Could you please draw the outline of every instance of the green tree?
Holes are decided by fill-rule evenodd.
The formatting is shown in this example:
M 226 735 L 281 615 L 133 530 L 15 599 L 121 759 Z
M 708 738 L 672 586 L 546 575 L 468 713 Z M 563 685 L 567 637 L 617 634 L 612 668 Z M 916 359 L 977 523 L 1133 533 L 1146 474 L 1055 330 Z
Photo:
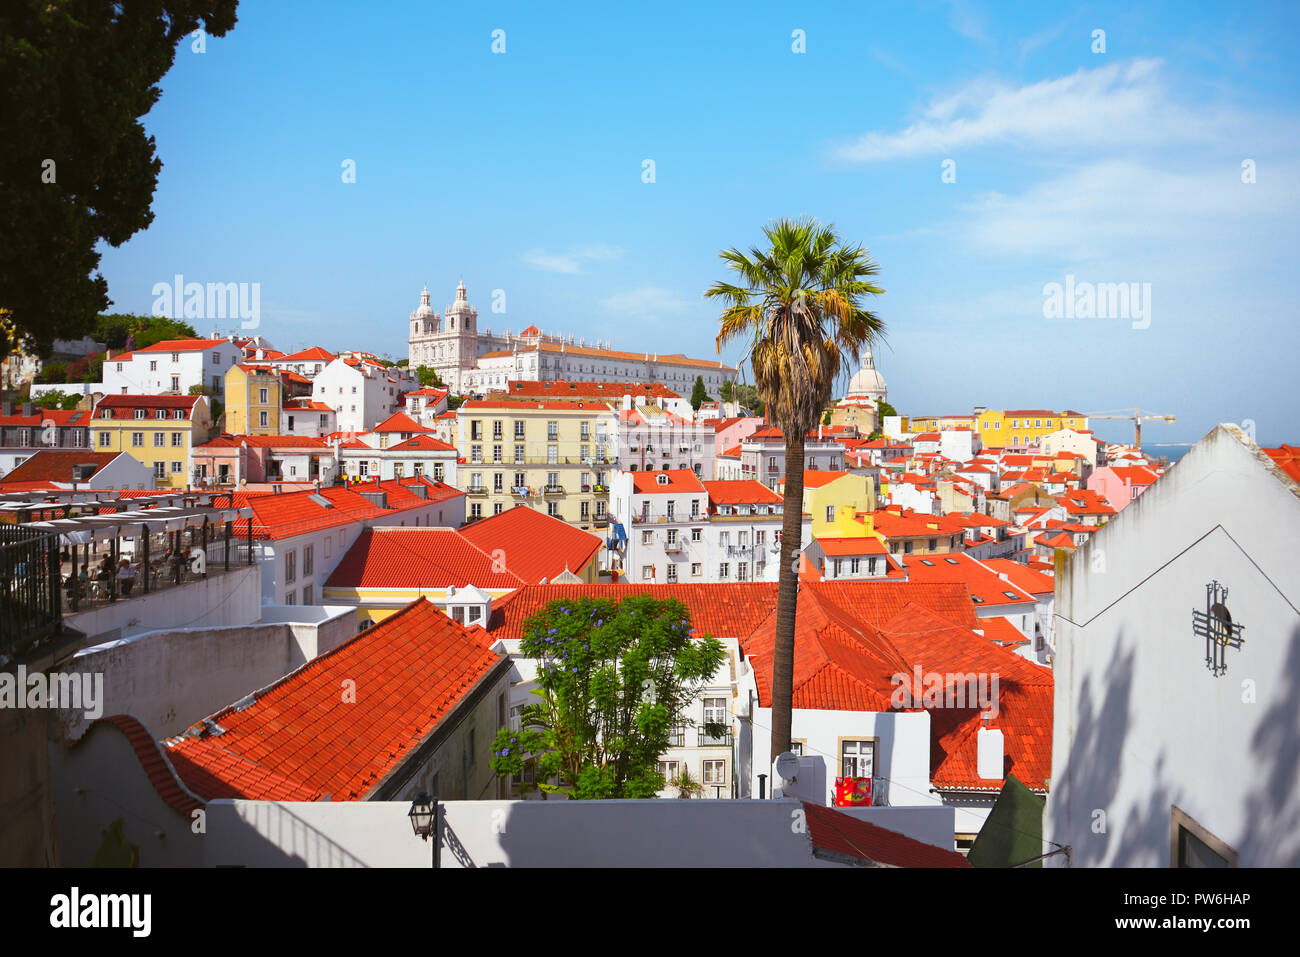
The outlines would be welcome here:
M 763 402 L 756 389 L 752 386 L 745 384 L 737 384 L 735 391 L 736 400 L 742 407 L 754 412 L 763 412 Z
M 580 799 L 653 797 L 666 783 L 656 767 L 658 757 L 668 749 L 676 716 L 696 697 L 726 659 L 722 644 L 710 636 L 692 637 L 689 613 L 680 601 L 640 595 L 620 599 L 591 598 L 554 601 L 524 621 L 520 652 L 539 661 L 537 676 L 539 703 L 525 709 L 519 730 L 502 727 L 493 740 L 491 767 L 498 775 L 521 775 L 525 762 L 535 760 L 540 777 L 559 776 L 572 797 Z
M 223 36 L 235 25 L 237 0 L 158 0 L 106 3 L 101 0 L 9 0 L 0 7 L 0 88 L 4 89 L 5 108 L 0 115 L 0 221 L 0 309 L 8 310 L 8 322 L 0 324 L 0 357 L 25 340 L 37 355 L 47 355 L 54 338 L 77 339 L 93 331 L 97 314 L 109 305 L 107 282 L 98 272 L 101 240 L 116 248 L 152 221 L 151 204 L 162 162 L 155 156 L 155 143 L 140 121 L 160 99 L 159 82 L 172 66 L 177 46 L 202 26 L 205 38 Z
M 189 338 L 197 335 L 195 328 L 190 323 L 161 316 L 126 314 L 117 313 L 98 316 L 91 337 L 97 341 L 105 343 L 106 347 L 113 350 L 124 350 L 129 336 L 134 337 L 134 348 L 141 349 L 167 339 Z
M 425 365 L 421 365 L 415 368 L 421 387 L 445 388 L 444 384 L 437 372 L 434 368 Z
M 83 396 L 73 393 L 65 393 L 61 391 L 51 391 L 43 394 L 31 401 L 36 408 L 70 410 L 75 408 Z
M 882 421 L 885 416 L 894 416 L 898 414 L 892 405 L 886 401 L 881 400 L 877 406 L 878 416 L 878 420 Z
M 735 393 L 734 384 L 731 380 L 725 380 L 720 387 L 719 391 L 719 395 L 722 401 L 726 402 L 730 402 L 734 400 Z
M 43 384 L 58 383 L 67 383 L 67 363 L 56 361 L 43 364 L 36 375 L 36 381 Z
M 693 410 L 697 412 L 705 401 L 709 399 L 702 376 L 697 376 L 692 392 L 690 400 Z
M 829 426 L 831 424 L 832 416 L 832 412 L 828 410 L 823 413 L 821 420 L 821 424 Z
M 733 281 L 717 282 L 704 295 L 725 302 L 716 343 L 719 351 L 734 340 L 743 343 L 759 394 L 771 423 L 781 429 L 785 438 L 784 514 L 773 654 L 771 755 L 790 750 L 797 586 L 796 559 L 800 551 L 805 436 L 817 425 L 843 364 L 854 361 L 862 348 L 884 334 L 884 322 L 862 306 L 864 298 L 885 292 L 871 280 L 879 271 L 864 247 L 843 245 L 833 228 L 812 220 L 792 221 L 784 218 L 764 228 L 768 249 L 752 248 L 748 254 L 731 247 L 719 256 L 734 273 Z

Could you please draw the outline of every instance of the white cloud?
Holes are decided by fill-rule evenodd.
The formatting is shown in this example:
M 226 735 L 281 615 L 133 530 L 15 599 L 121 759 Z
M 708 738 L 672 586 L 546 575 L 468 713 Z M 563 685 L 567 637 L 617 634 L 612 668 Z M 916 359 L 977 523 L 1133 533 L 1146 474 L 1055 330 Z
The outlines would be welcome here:
M 672 291 L 662 287 L 647 285 L 624 292 L 615 294 L 600 300 L 599 305 L 607 312 L 624 318 L 645 320 L 659 318 L 667 314 L 681 314 L 691 305 L 688 301 Z
M 922 155 L 942 155 L 991 143 L 1062 151 L 1093 150 L 1106 147 L 1167 146 L 1177 143 L 1213 140 L 1222 134 L 1229 118 L 1202 104 L 1191 110 L 1173 101 L 1163 86 L 1160 60 L 1136 59 L 1078 71 L 1071 75 L 1018 87 L 990 81 L 975 81 L 953 94 L 932 101 L 918 121 L 895 133 L 872 131 L 835 149 L 836 158 L 851 162 L 871 162 Z
M 606 261 L 621 257 L 624 251 L 620 248 L 604 244 L 591 244 L 585 246 L 572 248 L 565 253 L 549 253 L 543 249 L 537 248 L 524 253 L 522 258 L 524 262 L 544 271 L 567 274 L 580 274 L 584 272 L 583 267 L 584 262 L 593 261 Z

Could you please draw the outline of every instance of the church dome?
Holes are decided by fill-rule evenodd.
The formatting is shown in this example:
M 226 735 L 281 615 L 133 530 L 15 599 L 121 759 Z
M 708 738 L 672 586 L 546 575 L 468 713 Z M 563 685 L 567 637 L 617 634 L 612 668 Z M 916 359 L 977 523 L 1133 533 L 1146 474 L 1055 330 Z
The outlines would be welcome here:
M 876 369 L 874 363 L 874 359 L 869 349 L 864 349 L 861 355 L 861 367 L 853 376 L 850 381 L 846 398 L 868 397 L 877 402 L 887 400 L 887 387 L 884 379 Z
M 476 313 L 473 307 L 468 303 L 466 288 L 462 279 L 458 284 L 456 292 L 456 300 L 449 308 L 448 312 L 453 315 L 471 315 Z
M 422 291 L 420 305 L 413 315 L 413 318 L 421 319 L 426 318 L 432 318 L 436 315 L 431 306 L 430 295 L 427 284 Z

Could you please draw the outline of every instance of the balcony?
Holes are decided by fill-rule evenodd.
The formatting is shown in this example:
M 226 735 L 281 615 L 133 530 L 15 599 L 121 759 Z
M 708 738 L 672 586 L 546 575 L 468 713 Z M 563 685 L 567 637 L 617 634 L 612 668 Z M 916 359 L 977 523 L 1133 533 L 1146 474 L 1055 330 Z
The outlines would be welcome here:
M 677 728 L 669 731 L 668 736 L 668 747 L 685 747 L 685 728 Z
M 512 486 L 511 491 L 512 495 L 527 498 L 530 494 L 530 490 L 525 486 Z
M 561 485 L 554 485 L 548 484 L 543 487 L 543 494 L 548 496 L 553 495 L 561 495 L 565 494 L 565 488 Z
M 679 552 L 683 551 L 685 547 L 685 543 L 680 540 L 666 542 L 663 547 L 665 552 Z
M 730 748 L 733 744 L 733 734 L 732 729 L 710 724 L 706 722 L 705 726 L 698 729 L 698 747 L 723 747 Z
M 605 485 L 597 484 L 592 487 L 593 492 L 598 495 L 609 495 L 609 488 Z
M 753 559 L 755 548 L 748 546 L 730 545 L 726 548 L 728 557 L 746 560 Z
M 486 486 L 480 485 L 476 486 L 472 485 L 465 489 L 466 494 L 470 496 L 485 496 L 488 494 L 488 490 Z

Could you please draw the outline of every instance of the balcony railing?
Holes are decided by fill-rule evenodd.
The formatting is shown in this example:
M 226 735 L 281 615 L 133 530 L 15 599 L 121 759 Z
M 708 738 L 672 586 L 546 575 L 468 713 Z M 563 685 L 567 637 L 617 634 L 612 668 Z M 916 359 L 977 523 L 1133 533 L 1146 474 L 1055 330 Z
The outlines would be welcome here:
M 481 485 L 475 486 L 471 485 L 465 491 L 467 495 L 476 496 L 484 496 L 488 494 L 488 490 L 486 486 Z
M 543 487 L 543 493 L 546 495 L 561 495 L 565 494 L 565 488 L 561 485 L 551 485 L 549 484 Z
M 685 543 L 679 539 L 680 540 L 666 542 L 663 547 L 666 552 L 681 552 L 685 547 Z
M 530 490 L 524 486 L 512 486 L 511 491 L 514 496 L 527 497 L 530 495 Z
M 698 747 L 731 747 L 733 743 L 733 733 L 731 729 L 722 730 L 718 733 L 710 733 L 710 730 L 718 731 L 718 729 L 709 729 L 703 727 L 698 730 Z
M 670 730 L 668 738 L 668 747 L 685 747 L 685 729 L 681 728 Z

